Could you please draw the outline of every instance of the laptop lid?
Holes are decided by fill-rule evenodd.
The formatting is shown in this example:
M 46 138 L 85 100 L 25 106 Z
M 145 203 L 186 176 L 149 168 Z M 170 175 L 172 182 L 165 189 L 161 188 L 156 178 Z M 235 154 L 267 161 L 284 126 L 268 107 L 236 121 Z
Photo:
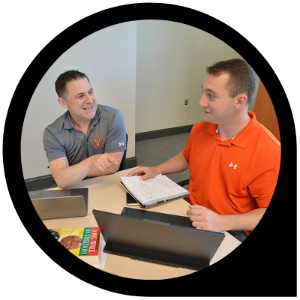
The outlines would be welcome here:
M 65 218 L 80 217 L 88 215 L 88 188 L 78 188 L 76 189 L 54 190 L 48 190 L 43 192 L 40 198 L 31 199 L 33 205 L 39 216 L 42 220 Z
M 138 209 L 133 209 L 128 207 L 124 207 L 122 212 L 121 214 L 126 216 L 131 217 L 142 220 L 147 220 L 160 222 L 167 223 L 174 225 L 182 226 L 186 227 L 195 228 L 192 226 L 192 222 L 189 217 L 167 214 Z
M 139 259 L 173 266 L 199 270 L 209 266 L 211 260 L 225 236 L 225 234 L 221 233 L 197 229 L 189 225 L 175 225 L 176 221 L 166 222 L 154 219 L 157 217 L 156 213 L 149 211 L 144 211 L 148 214 L 143 214 L 143 219 L 125 213 L 118 215 L 103 211 L 93 210 L 94 216 L 103 235 L 106 245 L 104 249 L 105 252 L 119 255 L 128 256 L 135 259 Z M 172 219 L 180 220 L 176 216 L 167 215 Z M 156 215 L 153 220 L 152 214 Z M 125 210 L 135 210 L 127 208 Z

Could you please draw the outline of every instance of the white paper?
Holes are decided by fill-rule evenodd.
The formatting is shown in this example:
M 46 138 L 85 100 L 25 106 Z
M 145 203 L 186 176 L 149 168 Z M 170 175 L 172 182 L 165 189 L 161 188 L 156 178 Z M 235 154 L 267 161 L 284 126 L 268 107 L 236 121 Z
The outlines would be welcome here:
M 183 188 L 178 185 L 166 176 L 164 175 L 157 175 L 156 177 L 142 181 L 140 180 L 141 176 L 121 177 L 121 179 L 124 184 L 133 195 L 139 200 L 143 203 L 147 203 L 156 200 L 165 200 L 173 197 L 180 196 L 185 196 L 188 192 Z
M 96 268 L 104 270 L 106 262 L 107 255 L 108 254 L 103 251 L 103 250 L 106 244 L 103 238 L 102 234 L 101 232 L 100 239 L 100 247 L 98 256 L 100 264 L 98 265 L 93 266 L 96 267 Z

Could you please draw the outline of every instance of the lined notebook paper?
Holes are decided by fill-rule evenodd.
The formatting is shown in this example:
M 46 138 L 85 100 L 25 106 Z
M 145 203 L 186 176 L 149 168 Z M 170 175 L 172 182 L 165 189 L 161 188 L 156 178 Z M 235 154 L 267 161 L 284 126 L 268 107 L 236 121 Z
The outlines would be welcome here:
M 166 176 L 160 174 L 153 178 L 143 181 L 140 180 L 141 176 L 121 177 L 121 184 L 127 191 L 133 197 L 144 207 L 160 204 L 164 203 L 168 201 L 178 199 L 184 197 L 188 195 L 188 191 L 177 184 Z

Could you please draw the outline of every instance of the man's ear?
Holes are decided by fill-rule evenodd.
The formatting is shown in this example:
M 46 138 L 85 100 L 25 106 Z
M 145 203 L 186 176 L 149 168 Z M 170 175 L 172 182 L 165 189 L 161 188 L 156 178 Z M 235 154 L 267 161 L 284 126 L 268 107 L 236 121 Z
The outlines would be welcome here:
M 59 104 L 65 108 L 67 108 L 66 100 L 64 98 L 60 97 L 58 99 Z
M 248 98 L 246 94 L 242 93 L 243 94 L 239 94 L 236 98 L 237 99 L 236 104 L 236 108 L 238 108 L 238 109 L 244 106 L 245 105 L 247 105 L 248 101 L 247 103 Z

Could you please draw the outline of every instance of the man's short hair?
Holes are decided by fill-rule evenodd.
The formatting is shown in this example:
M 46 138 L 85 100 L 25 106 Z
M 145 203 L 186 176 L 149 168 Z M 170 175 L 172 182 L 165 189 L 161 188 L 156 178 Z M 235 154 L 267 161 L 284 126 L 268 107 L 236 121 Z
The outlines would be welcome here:
M 89 81 L 88 77 L 83 73 L 77 70 L 70 70 L 60 74 L 55 83 L 55 89 L 58 96 L 64 98 L 65 100 L 67 96 L 67 92 L 66 83 L 72 81 L 72 80 L 76 80 L 80 78 L 87 78 L 88 82 Z
M 229 74 L 230 78 L 227 84 L 230 94 L 229 96 L 233 98 L 234 97 L 241 93 L 246 93 L 248 100 L 247 99 L 248 105 L 253 97 L 255 90 L 257 82 L 256 74 L 252 68 L 245 60 L 239 59 L 232 59 L 225 61 L 221 61 L 211 66 L 206 68 L 207 73 L 216 76 L 220 76 L 223 72 Z

